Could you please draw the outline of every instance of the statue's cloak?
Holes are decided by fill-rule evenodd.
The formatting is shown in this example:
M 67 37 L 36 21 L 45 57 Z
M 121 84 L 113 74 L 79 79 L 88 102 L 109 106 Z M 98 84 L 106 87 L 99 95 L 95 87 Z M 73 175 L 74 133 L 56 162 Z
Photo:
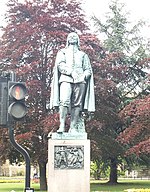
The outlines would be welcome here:
M 50 105 L 50 109 L 52 109 L 56 107 L 59 107 L 59 103 L 60 103 L 59 99 L 60 93 L 60 85 L 59 81 L 60 73 L 57 66 L 57 62 L 56 61 L 53 71 L 53 78 L 51 84 L 51 88 Z M 94 112 L 95 110 L 95 100 L 94 87 L 93 72 L 90 77 L 87 81 L 87 86 L 86 90 L 85 97 L 83 105 L 83 111 Z

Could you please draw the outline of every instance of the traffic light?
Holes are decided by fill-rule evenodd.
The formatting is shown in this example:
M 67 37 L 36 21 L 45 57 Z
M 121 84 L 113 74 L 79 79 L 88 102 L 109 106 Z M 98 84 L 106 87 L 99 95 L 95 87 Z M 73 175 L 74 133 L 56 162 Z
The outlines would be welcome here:
M 22 119 L 26 114 L 27 112 L 27 108 L 25 102 L 25 98 L 27 95 L 27 90 L 26 86 L 24 82 L 13 82 L 9 81 L 8 84 L 8 120 L 7 118 L 8 122 L 11 118 L 17 121 Z
M 7 123 L 7 78 L 3 77 L 0 76 L 0 126 L 6 127 L 5 126 Z

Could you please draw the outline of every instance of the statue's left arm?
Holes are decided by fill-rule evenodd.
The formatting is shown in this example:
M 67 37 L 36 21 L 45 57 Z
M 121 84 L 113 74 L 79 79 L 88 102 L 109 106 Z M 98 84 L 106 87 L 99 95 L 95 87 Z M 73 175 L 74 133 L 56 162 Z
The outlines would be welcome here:
M 83 69 L 86 81 L 91 75 L 92 73 L 92 68 L 90 62 L 90 60 L 87 54 L 84 54 L 83 63 Z
M 94 86 L 94 81 L 92 67 L 90 63 L 90 60 L 87 54 L 84 55 L 83 65 L 83 69 L 85 77 L 87 84 L 87 88 L 85 98 L 84 105 L 84 109 L 88 110 L 90 112 L 94 112 L 95 110 L 95 101 Z

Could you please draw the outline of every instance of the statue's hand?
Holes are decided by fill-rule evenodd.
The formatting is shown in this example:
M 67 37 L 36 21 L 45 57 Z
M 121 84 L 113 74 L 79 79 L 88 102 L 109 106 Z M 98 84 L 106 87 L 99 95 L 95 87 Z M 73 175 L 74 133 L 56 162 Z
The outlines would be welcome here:
M 59 107 L 53 107 L 50 111 L 51 114 L 58 113 L 59 111 Z
M 71 75 L 72 75 L 74 82 L 74 83 L 78 83 L 86 81 L 85 80 L 85 75 L 83 73 L 79 73 L 75 71 L 73 71 Z
M 71 74 L 71 76 L 74 78 L 72 79 L 77 79 L 78 77 L 78 73 L 75 71 L 74 70 Z

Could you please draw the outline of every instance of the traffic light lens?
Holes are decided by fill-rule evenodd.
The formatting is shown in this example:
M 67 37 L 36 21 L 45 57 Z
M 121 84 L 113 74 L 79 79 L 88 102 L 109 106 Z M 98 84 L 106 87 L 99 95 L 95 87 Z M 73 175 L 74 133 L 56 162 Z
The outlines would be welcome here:
M 15 102 L 11 104 L 8 109 L 8 113 L 14 118 L 16 119 L 20 119 L 24 117 L 26 115 L 27 111 L 26 105 L 25 104 L 20 102 L 18 103 Z
M 26 89 L 25 85 L 21 84 L 15 84 L 15 85 L 11 87 L 10 92 L 11 96 L 17 100 L 21 100 L 25 98 L 27 90 Z
M 18 101 L 20 98 L 21 94 L 21 90 L 19 86 L 16 86 L 14 91 L 15 93 L 15 97 Z

